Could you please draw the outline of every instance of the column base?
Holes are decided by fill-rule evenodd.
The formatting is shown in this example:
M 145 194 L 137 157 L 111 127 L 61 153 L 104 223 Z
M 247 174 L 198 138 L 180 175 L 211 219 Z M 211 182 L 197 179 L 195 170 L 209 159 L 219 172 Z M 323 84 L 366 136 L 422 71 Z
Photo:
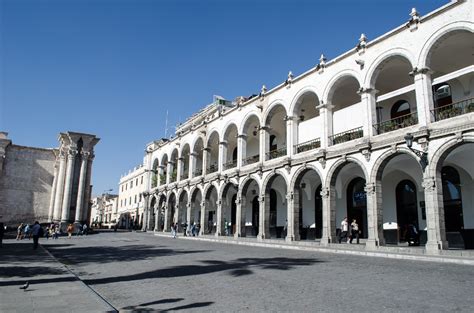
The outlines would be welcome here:
M 377 250 L 380 245 L 380 242 L 376 239 L 368 239 L 366 242 L 366 247 L 365 245 L 366 250 Z
M 447 241 L 443 241 L 439 242 L 433 241 L 432 242 L 428 241 L 425 246 L 426 253 L 428 254 L 435 255 L 439 255 L 441 252 L 441 250 L 449 248 L 448 247 L 448 243 Z
M 257 241 L 264 241 L 266 239 L 264 234 L 263 233 L 259 233 L 257 236 Z
M 336 237 L 322 237 L 320 243 L 323 246 L 329 246 L 329 244 L 335 243 L 337 242 Z

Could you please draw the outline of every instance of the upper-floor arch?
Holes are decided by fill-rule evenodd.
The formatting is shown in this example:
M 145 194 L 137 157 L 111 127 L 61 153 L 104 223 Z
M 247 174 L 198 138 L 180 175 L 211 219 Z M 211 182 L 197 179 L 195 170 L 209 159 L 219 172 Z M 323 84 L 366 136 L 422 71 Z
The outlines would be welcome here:
M 299 117 L 300 110 L 304 102 L 308 100 L 307 98 L 312 97 L 313 99 L 314 97 L 316 102 L 312 101 L 312 105 L 314 102 L 314 107 L 315 111 L 317 111 L 315 107 L 320 104 L 320 102 L 317 89 L 315 86 L 308 86 L 301 88 L 295 95 L 292 100 L 288 111 L 291 116 Z
M 416 62 L 415 56 L 408 50 L 404 48 L 398 47 L 396 48 L 392 48 L 378 55 L 378 57 L 373 61 L 368 69 L 365 77 L 363 86 L 370 88 L 375 88 L 376 82 L 385 79 L 389 76 L 390 72 L 397 76 L 404 76 L 408 78 L 410 73 L 415 66 Z M 400 73 L 393 73 L 394 70 L 399 72 L 405 68 L 407 63 L 409 66 L 409 71 Z M 401 64 L 403 69 L 399 69 L 396 65 Z M 413 82 L 413 78 L 409 81 Z M 387 84 L 391 84 L 388 81 Z M 392 87 L 396 88 L 397 86 Z
M 323 103 L 330 103 L 334 106 L 334 101 L 335 91 L 338 89 L 342 89 L 347 88 L 352 86 L 350 85 L 358 85 L 357 90 L 359 89 L 362 84 L 360 76 L 356 71 L 350 69 L 346 69 L 339 72 L 332 77 L 327 84 L 323 93 L 322 99 Z M 354 98 L 352 94 L 346 97 L 350 97 Z
M 253 132 L 254 131 L 258 132 L 260 128 L 261 117 L 257 114 L 259 113 L 255 111 L 249 111 L 243 118 L 240 124 L 239 130 L 239 134 L 249 135 L 249 132 Z
M 418 59 L 418 68 L 431 68 L 433 61 L 433 53 L 435 49 L 448 39 L 454 35 L 459 34 L 463 34 L 472 37 L 472 33 L 474 32 L 474 23 L 467 21 L 458 21 L 446 25 L 435 32 L 427 39 L 422 48 L 419 54 Z M 465 42 L 459 42 L 459 44 L 463 44 L 468 45 L 464 52 L 467 53 L 471 51 L 469 48 L 469 43 L 472 43 L 472 39 Z M 449 57 L 450 61 L 455 61 L 452 55 L 447 57 Z M 471 59 L 472 61 L 472 54 Z M 457 60 L 457 54 L 456 57 Z
M 261 120 L 261 124 L 265 126 L 268 126 L 269 119 L 270 121 L 277 108 L 282 108 L 284 111 L 286 117 L 288 114 L 286 101 L 279 99 L 273 101 L 269 104 L 265 110 Z

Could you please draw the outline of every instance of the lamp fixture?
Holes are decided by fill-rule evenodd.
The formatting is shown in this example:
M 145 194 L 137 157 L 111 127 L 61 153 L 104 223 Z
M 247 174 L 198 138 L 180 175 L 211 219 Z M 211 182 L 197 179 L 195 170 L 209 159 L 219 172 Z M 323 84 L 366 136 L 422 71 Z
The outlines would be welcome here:
M 427 158 L 428 154 L 425 151 L 419 150 L 412 148 L 414 137 L 411 133 L 407 133 L 404 137 L 406 145 L 406 146 L 420 158 L 423 165 L 425 166 L 428 164 L 428 160 Z

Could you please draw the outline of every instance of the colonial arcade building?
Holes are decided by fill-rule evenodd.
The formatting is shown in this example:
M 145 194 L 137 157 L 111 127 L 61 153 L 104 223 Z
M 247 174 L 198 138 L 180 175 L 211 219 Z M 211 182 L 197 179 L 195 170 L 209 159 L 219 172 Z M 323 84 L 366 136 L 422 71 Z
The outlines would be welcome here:
M 289 73 L 283 83 L 267 91 L 264 85 L 258 96 L 230 101 L 218 99 L 177 127 L 176 137 L 151 143 L 146 147 L 145 164 L 149 188 L 144 194 L 144 229 L 169 232 L 171 223 L 197 225 L 201 235 L 256 237 L 260 240 L 284 237 L 287 241 L 314 240 L 322 246 L 337 242 L 337 231 L 344 216 L 358 221 L 366 250 L 404 243 L 409 224 L 419 229 L 421 243 L 428 253 L 436 253 L 449 248 L 473 248 L 474 226 L 474 45 L 473 0 L 452 2 L 422 17 L 413 9 L 407 23 L 371 41 L 362 34 L 353 49 L 330 61 L 322 55 L 315 67 L 296 77 Z

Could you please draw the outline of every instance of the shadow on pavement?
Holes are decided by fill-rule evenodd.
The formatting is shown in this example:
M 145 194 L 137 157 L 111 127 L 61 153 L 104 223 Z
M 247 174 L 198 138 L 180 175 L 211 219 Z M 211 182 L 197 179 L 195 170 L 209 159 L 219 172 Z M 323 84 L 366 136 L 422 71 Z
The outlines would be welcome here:
M 157 248 L 153 246 L 141 245 L 130 245 L 115 247 L 107 246 L 109 247 L 66 247 L 52 244 L 54 245 L 42 245 L 64 264 L 73 265 L 89 263 L 127 262 L 139 260 L 144 260 L 157 257 L 185 254 L 189 254 L 210 252 L 213 250 L 204 250 L 182 251 L 174 249 L 162 248 Z
M 129 275 L 108 277 L 109 278 L 88 279 L 82 280 L 87 284 L 92 285 L 105 284 L 119 282 L 134 281 L 161 278 L 170 278 L 177 277 L 201 275 L 218 272 L 229 271 L 229 275 L 236 277 L 253 274 L 252 268 L 256 268 L 265 270 L 290 270 L 298 266 L 308 266 L 313 264 L 323 262 L 316 259 L 310 258 L 303 259 L 299 258 L 282 258 L 241 258 L 228 262 L 224 261 L 208 260 L 201 261 L 205 265 L 184 265 Z
M 120 310 L 124 310 L 132 312 L 166 312 L 182 310 L 189 309 L 206 307 L 214 303 L 210 301 L 204 302 L 199 302 L 173 307 L 166 309 L 158 309 L 146 307 L 146 306 L 171 303 L 179 302 L 185 299 L 183 298 L 171 298 L 169 299 L 164 299 L 142 304 L 135 306 L 130 306 L 124 307 Z

